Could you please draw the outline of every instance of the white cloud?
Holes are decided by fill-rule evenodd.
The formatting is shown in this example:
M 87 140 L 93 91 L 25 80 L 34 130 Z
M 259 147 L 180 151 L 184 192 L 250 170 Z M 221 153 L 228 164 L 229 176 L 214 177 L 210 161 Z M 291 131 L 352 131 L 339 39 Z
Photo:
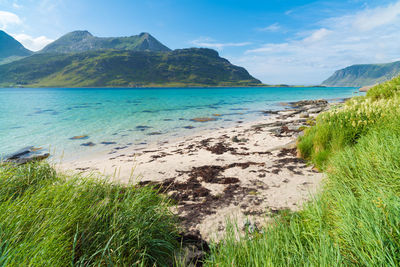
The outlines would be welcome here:
M 378 27 L 385 25 L 390 24 L 398 20 L 400 13 L 400 2 L 398 2 L 385 7 L 379 7 L 375 9 L 366 10 L 358 15 L 355 19 L 353 25 L 357 28 L 363 31 L 373 30 Z
M 313 32 L 310 36 L 306 37 L 303 41 L 309 43 L 313 43 L 315 42 L 323 39 L 333 31 L 331 31 L 325 28 L 321 28 Z
M 33 51 L 37 51 L 41 49 L 45 46 L 55 40 L 50 39 L 45 36 L 33 37 L 29 35 L 25 34 L 21 33 L 23 34 L 12 34 L 13 37 L 20 42 L 27 48 Z
M 222 50 L 226 47 L 240 47 L 247 46 L 251 44 L 250 42 L 244 42 L 234 43 L 230 42 L 226 43 L 219 43 L 210 38 L 201 38 L 190 42 L 190 43 L 196 46 L 209 48 L 213 48 L 218 50 Z
M 281 26 L 277 23 L 273 23 L 275 24 L 272 24 L 266 27 L 257 29 L 258 31 L 269 32 L 276 32 L 280 30 L 281 30 Z
M 371 9 L 365 9 L 353 14 L 329 18 L 319 22 L 320 27 L 308 32 L 299 32 L 291 39 L 281 43 L 267 43 L 259 47 L 247 50 L 243 56 L 230 59 L 234 63 L 246 67 L 253 75 L 267 83 L 314 84 L 320 83 L 336 70 L 354 64 L 392 62 L 400 57 L 400 0 L 392 4 Z
M 283 14 L 288 15 L 289 15 L 293 13 L 293 10 L 288 10 Z
M 5 31 L 9 25 L 22 24 L 22 20 L 15 14 L 10 12 L 4 11 L 0 11 L 0 29 L 4 29 Z
M 15 2 L 12 4 L 15 9 L 19 9 L 23 7 L 23 6 L 18 4 L 18 3 Z

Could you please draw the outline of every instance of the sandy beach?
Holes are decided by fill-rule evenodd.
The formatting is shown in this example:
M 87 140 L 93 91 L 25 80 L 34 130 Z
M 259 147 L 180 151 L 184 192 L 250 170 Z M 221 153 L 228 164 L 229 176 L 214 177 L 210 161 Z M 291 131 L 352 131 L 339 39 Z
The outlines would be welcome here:
M 106 152 L 57 164 L 57 168 L 67 173 L 78 172 L 87 175 L 100 173 L 115 182 L 126 183 L 131 182 L 141 185 L 152 184 L 162 192 L 168 194 L 177 206 L 172 210 L 181 218 L 183 230 L 201 236 L 204 240 L 219 239 L 224 232 L 228 220 L 235 221 L 239 227 L 259 227 L 267 223 L 273 215 L 284 209 L 297 210 L 319 189 L 323 175 L 297 157 L 295 142 L 307 123 L 320 112 L 328 108 L 329 104 L 324 101 L 304 101 L 300 104 L 292 103 L 292 108 L 276 112 L 268 112 L 256 122 L 249 123 L 238 121 L 234 127 L 206 131 L 182 138 L 149 145 L 145 147 L 115 147 Z

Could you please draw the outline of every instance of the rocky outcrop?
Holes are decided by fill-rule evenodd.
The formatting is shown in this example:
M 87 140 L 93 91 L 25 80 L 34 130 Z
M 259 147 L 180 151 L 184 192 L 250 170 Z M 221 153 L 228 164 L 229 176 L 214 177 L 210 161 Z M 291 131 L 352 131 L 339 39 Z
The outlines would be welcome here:
M 38 161 L 48 158 L 50 155 L 47 151 L 42 148 L 37 148 L 32 146 L 28 146 L 19 150 L 16 152 L 5 157 L 4 162 L 7 162 L 19 164 L 24 164 L 29 162 Z

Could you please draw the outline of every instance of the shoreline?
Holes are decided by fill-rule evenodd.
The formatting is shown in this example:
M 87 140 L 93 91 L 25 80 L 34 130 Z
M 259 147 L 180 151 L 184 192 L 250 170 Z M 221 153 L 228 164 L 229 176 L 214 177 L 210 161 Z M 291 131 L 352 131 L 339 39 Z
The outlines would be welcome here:
M 300 101 L 300 106 L 280 111 L 271 111 L 271 115 L 254 122 L 241 122 L 231 127 L 217 130 L 205 130 L 200 133 L 157 144 L 150 144 L 140 149 L 136 147 L 128 147 L 66 162 L 56 163 L 56 168 L 65 173 L 100 174 L 117 183 L 125 183 L 132 182 L 141 185 L 151 184 L 170 197 L 177 205 L 173 210 L 179 217 L 184 231 L 195 235 L 207 241 L 221 238 L 226 228 L 227 220 L 236 221 L 241 228 L 247 225 L 257 228 L 265 224 L 276 214 L 283 210 L 298 210 L 318 189 L 323 176 L 302 160 L 297 158 L 295 144 L 297 138 L 309 119 L 330 107 L 327 101 Z
M 136 89 L 134 88 L 141 89 L 160 89 L 164 88 L 169 89 L 173 88 L 182 89 L 188 89 L 195 88 L 193 89 L 210 88 L 252 88 L 252 87 L 256 88 L 260 87 L 271 88 L 304 88 L 302 87 L 311 88 L 326 88 L 329 86 L 319 85 L 272 85 L 262 84 L 260 85 L 231 85 L 233 86 L 227 85 L 200 85 L 196 86 L 192 85 L 185 86 L 173 85 L 160 85 L 138 86 L 120 86 L 122 87 L 114 86 L 102 86 L 98 87 L 94 86 L 86 87 L 55 87 L 51 86 L 47 87 L 39 86 L 41 87 L 27 86 L 0 86 L 0 88 L 11 89 L 9 88 L 24 89 L 49 88 L 58 89 L 92 89 L 90 88 L 97 89 L 110 89 L 114 88 L 119 89 Z M 355 87 L 347 86 L 347 88 L 359 88 Z
M 342 88 L 320 89 L 315 88 L 301 89 L 290 88 L 286 89 L 271 88 L 267 89 L 258 88 L 250 89 L 236 88 L 220 89 L 174 89 L 154 89 L 150 91 L 143 89 L 103 89 L 92 91 L 88 89 L 7 89 L 1 90 L 4 108 L 6 112 L 3 117 L 0 135 L 4 136 L 0 157 L 4 157 L 26 146 L 40 147 L 51 151 L 52 157 L 59 157 L 63 155 L 69 159 L 87 152 L 107 150 L 115 142 L 115 146 L 136 145 L 166 139 L 171 135 L 189 135 L 207 128 L 218 128 L 239 120 L 247 122 L 251 120 L 259 120 L 262 116 L 261 111 L 268 109 L 278 110 L 286 108 L 279 105 L 280 102 L 298 101 L 304 99 L 329 99 L 350 97 L 354 90 Z M 204 123 L 192 121 L 199 117 L 214 117 L 216 121 Z M 81 140 L 71 138 L 84 135 L 89 137 Z M 54 99 L 54 101 L 42 102 L 45 98 Z M 14 140 L 6 140 L 12 136 Z

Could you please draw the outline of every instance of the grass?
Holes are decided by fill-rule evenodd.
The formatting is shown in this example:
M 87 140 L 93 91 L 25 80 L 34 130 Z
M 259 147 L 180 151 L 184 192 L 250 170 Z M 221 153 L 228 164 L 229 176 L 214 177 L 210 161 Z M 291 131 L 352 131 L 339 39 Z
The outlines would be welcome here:
M 214 245 L 204 265 L 212 266 L 400 266 L 400 77 L 391 81 L 375 87 L 364 97 L 357 97 L 319 116 L 313 126 L 309 127 L 299 141 L 298 148 L 302 155 L 327 173 L 323 190 L 299 212 L 283 212 L 274 218 L 272 223 L 260 231 L 244 234 L 238 237 L 235 227 L 231 226 L 224 240 Z M 150 188 L 136 188 L 132 186 L 123 186 L 89 178 L 60 176 L 47 164 L 29 164 L 19 167 L 7 165 L 0 168 L 0 266 L 132 266 L 163 266 L 172 264 L 173 253 L 177 246 L 176 221 L 168 210 L 168 202 Z
M 56 173 L 49 165 L 36 163 L 23 166 L 3 165 L 0 169 L 0 266 L 162 266 L 171 265 L 174 250 L 178 247 L 176 221 L 168 208 L 168 201 L 150 188 L 137 188 L 133 186 L 124 186 L 90 178 L 74 177 L 65 177 Z
M 325 172 L 327 176 L 322 191 L 300 211 L 295 213 L 287 213 L 278 217 L 260 233 L 246 234 L 237 239 L 233 231 L 228 232 L 226 239 L 219 244 L 214 244 L 207 263 L 208 266 L 400 266 L 400 101 L 400 76 L 388 82 L 371 89 L 365 97 L 354 98 L 343 105 L 319 116 L 315 125 L 307 129 L 304 136 L 299 140 L 298 148 L 302 155 Z

